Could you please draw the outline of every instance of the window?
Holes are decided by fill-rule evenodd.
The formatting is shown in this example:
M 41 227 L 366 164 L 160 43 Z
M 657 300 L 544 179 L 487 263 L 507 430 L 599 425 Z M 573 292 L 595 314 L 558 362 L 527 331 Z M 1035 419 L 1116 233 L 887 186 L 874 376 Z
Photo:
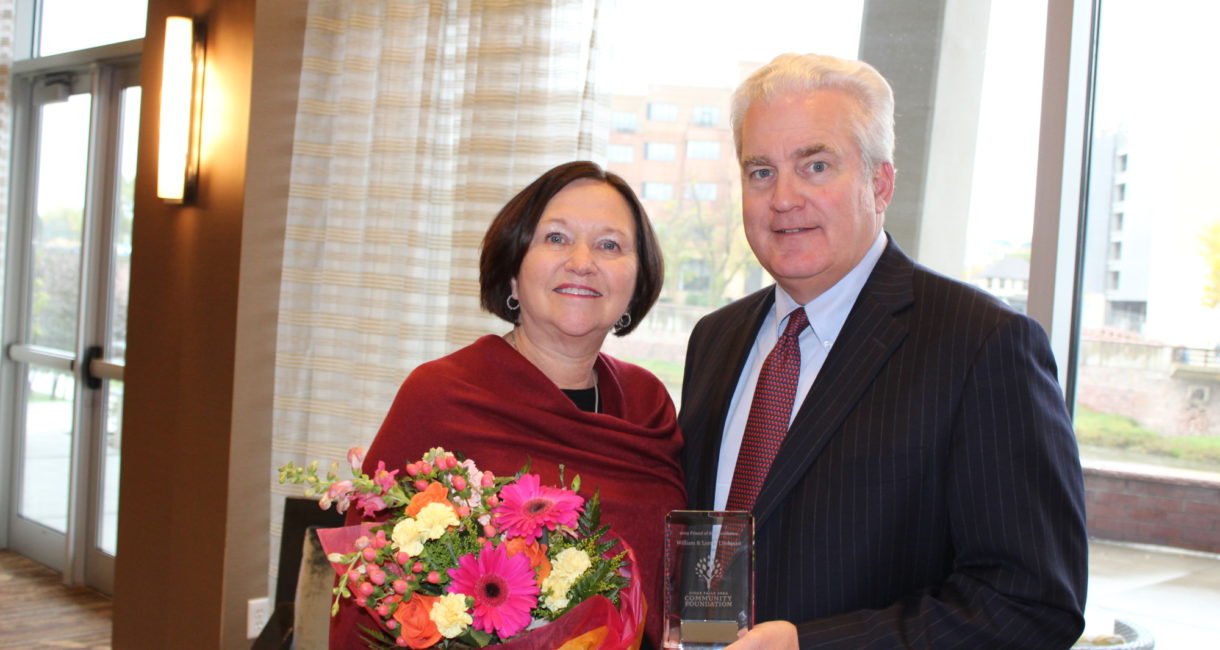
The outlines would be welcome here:
M 718 193 L 718 184 L 713 182 L 695 182 L 687 185 L 687 190 L 686 194 L 687 198 L 691 198 L 703 201 L 716 201 Z
M 645 144 L 645 158 L 649 160 L 664 161 L 673 161 L 676 157 L 676 145 L 671 143 L 665 143 L 649 142 Z
M 637 121 L 638 117 L 636 113 L 617 111 L 612 114 L 612 129 L 617 132 L 631 133 L 637 131 Z
M 615 144 L 609 144 L 607 150 L 607 158 L 610 163 L 629 163 L 634 161 L 634 147 L 629 145 Z
M 1120 333 L 1134 333 L 1138 334 L 1144 332 L 1144 324 L 1147 318 L 1147 302 L 1135 301 L 1111 300 L 1106 305 L 1104 325 L 1112 331 Z
M 1220 129 L 1214 124 L 1215 98 L 1211 89 L 1181 80 L 1211 76 L 1213 31 L 1220 12 L 1211 3 L 1174 1 L 1155 4 L 1107 1 L 1100 4 L 1089 184 L 1113 196 L 1089 202 L 1085 218 L 1085 239 L 1075 394 L 1078 437 L 1083 458 L 1143 464 L 1147 470 L 1167 466 L 1220 473 L 1220 457 L 1196 451 L 1220 443 L 1220 405 L 1190 399 L 1190 377 L 1215 371 L 1203 365 L 1220 342 L 1220 215 L 1198 207 L 1213 202 L 1214 189 L 1190 179 L 1220 176 L 1220 163 L 1211 152 L 1220 146 Z M 1178 68 L 1168 74 L 1147 52 L 1172 52 Z M 1174 97 L 1174 118 L 1166 120 L 1159 103 L 1171 93 Z M 1121 258 L 1121 269 L 1106 267 Z M 1137 163 L 1146 160 L 1157 162 L 1147 167 Z M 1121 231 L 1121 243 L 1110 238 Z M 1096 290 L 1103 277 L 1105 291 Z
M 694 106 L 692 113 L 692 123 L 701 127 L 716 127 L 720 121 L 720 108 L 715 106 Z
M 37 56 L 45 56 L 136 39 L 143 38 L 146 19 L 147 0 L 108 0 L 102 3 L 91 0 L 42 0 L 40 4 L 41 18 L 41 28 L 39 32 Z
M 678 118 L 678 107 L 676 104 L 659 102 L 651 102 L 648 104 L 647 115 L 649 120 L 667 122 L 675 122 Z
M 679 290 L 687 292 L 701 292 L 706 291 L 710 283 L 711 273 L 706 260 L 700 259 L 690 259 L 682 262 L 679 272 Z
M 989 281 L 978 274 L 997 263 L 1026 270 L 996 277 L 992 285 L 1003 300 L 1020 309 L 1026 308 L 1037 172 L 1047 0 L 1030 3 L 991 3 L 987 13 L 948 8 L 928 24 L 953 27 L 953 34 L 906 20 L 861 32 L 866 9 L 874 17 L 887 13 L 884 4 L 855 1 L 825 4 L 777 1 L 756 16 L 729 12 L 706 15 L 707 28 L 676 33 L 669 27 L 689 19 L 692 4 L 620 0 L 612 20 L 619 35 L 607 69 L 617 107 L 647 106 L 648 127 L 675 133 L 726 126 L 731 92 L 753 68 L 782 52 L 819 52 L 869 60 L 893 81 L 898 93 L 896 168 L 926 171 L 925 182 L 900 171 L 896 196 L 886 215 L 886 228 L 909 255 L 941 273 L 986 287 Z M 704 260 L 711 274 L 704 299 L 677 293 L 677 277 L 668 276 L 655 316 L 676 331 L 688 331 L 701 312 L 697 305 L 720 305 L 772 281 L 757 264 L 741 231 L 739 172 L 733 151 L 724 151 L 725 143 L 706 137 L 687 142 L 684 157 L 646 143 L 643 159 L 673 161 L 662 170 L 635 162 L 610 166 L 639 188 L 646 181 L 670 183 L 692 198 L 711 195 L 691 183 L 719 183 L 715 199 L 698 199 L 650 209 L 668 260 Z M 608 350 L 630 360 L 682 363 L 682 346 L 663 347 L 673 332 L 652 332 L 651 316 L 628 338 L 607 342 Z M 950 43 L 966 43 L 977 56 L 945 58 L 939 54 Z M 648 354 L 663 357 L 644 359 L 631 350 L 633 342 L 651 342 Z M 681 373 L 662 377 L 677 398 Z M 670 56 L 637 46 L 639 42 L 663 43 Z M 967 173 L 946 175 L 937 171 L 958 168 L 965 159 L 972 162 Z M 925 97 L 937 97 L 937 105 L 914 111 Z M 724 33 L 743 35 L 726 43 Z M 766 16 L 785 15 L 780 25 Z M 997 206 L 992 196 L 1009 197 Z
M 711 160 L 718 160 L 720 157 L 720 143 L 716 141 L 694 140 L 687 141 L 686 157 L 694 159 Z
M 643 199 L 661 201 L 667 201 L 673 198 L 673 185 L 669 183 L 655 182 L 644 182 L 642 186 L 642 190 L 641 194 Z

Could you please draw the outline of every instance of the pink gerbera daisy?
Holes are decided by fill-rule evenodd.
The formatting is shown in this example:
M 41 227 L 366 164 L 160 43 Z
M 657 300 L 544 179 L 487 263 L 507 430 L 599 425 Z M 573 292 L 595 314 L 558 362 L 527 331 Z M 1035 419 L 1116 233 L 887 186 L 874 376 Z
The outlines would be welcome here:
M 540 477 L 532 474 L 524 474 L 515 482 L 504 487 L 499 494 L 500 502 L 494 509 L 497 527 L 505 532 L 506 537 L 523 537 L 533 539 L 541 535 L 543 526 L 553 531 L 560 525 L 574 528 L 585 499 L 569 490 L 540 485 Z
M 493 546 L 489 541 L 478 554 L 469 554 L 459 559 L 459 567 L 447 571 L 452 580 L 448 592 L 472 596 L 475 602 L 472 614 L 473 626 L 489 633 L 494 632 L 502 639 L 507 639 L 524 629 L 531 621 L 530 611 L 536 606 L 539 588 L 534 579 L 534 571 L 525 554 L 508 556 L 503 546 Z

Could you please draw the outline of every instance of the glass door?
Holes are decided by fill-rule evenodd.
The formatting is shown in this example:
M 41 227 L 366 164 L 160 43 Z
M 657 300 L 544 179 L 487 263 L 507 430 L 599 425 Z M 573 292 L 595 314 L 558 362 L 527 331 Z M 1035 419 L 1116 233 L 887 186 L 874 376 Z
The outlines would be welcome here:
M 5 419 L 13 442 L 9 547 L 63 573 L 68 584 L 86 584 L 109 594 L 116 543 L 122 383 L 136 147 L 140 93 L 136 63 L 95 65 L 15 79 L 14 203 L 11 210 L 5 302 Z

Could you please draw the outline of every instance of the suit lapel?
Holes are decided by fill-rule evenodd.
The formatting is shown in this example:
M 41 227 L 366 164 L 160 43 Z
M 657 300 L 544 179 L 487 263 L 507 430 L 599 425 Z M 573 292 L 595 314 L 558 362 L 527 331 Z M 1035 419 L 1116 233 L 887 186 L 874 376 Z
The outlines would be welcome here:
M 706 418 L 706 432 L 694 456 L 698 463 L 698 474 L 688 477 L 688 491 L 693 497 L 693 503 L 706 508 L 712 508 L 719 456 L 719 450 L 725 427 L 729 406 L 748 355 L 768 310 L 774 302 L 774 287 L 743 299 L 740 310 L 731 317 L 742 325 L 715 328 L 713 340 L 703 346 L 709 362 L 704 373 L 690 379 L 699 381 L 700 404 L 709 409 Z
M 891 239 L 856 301 L 825 363 L 799 410 L 762 487 L 754 508 L 757 527 L 775 510 L 784 497 L 803 477 L 907 335 L 907 326 L 896 316 L 913 302 L 912 285 L 914 264 Z

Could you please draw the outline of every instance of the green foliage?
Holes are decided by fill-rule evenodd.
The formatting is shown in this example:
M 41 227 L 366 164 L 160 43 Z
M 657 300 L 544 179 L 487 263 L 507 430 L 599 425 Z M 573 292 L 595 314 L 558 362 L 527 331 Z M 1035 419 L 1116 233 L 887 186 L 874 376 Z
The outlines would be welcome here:
M 1093 411 L 1084 407 L 1078 407 L 1076 413 L 1077 438 L 1080 443 L 1124 449 L 1145 445 L 1159 438 L 1158 435 L 1142 427 L 1132 419 L 1127 417 Z
M 652 216 L 656 233 L 666 255 L 664 291 L 669 295 L 683 285 L 681 275 L 688 262 L 700 262 L 708 275 L 707 291 L 693 292 L 684 299 L 686 304 L 700 306 L 718 306 L 725 303 L 725 294 L 729 281 L 756 263 L 742 229 L 741 203 L 739 191 L 732 195 L 715 201 L 698 200 L 688 197 L 676 198 Z
M 684 302 L 686 306 L 705 307 L 710 306 L 710 298 L 707 294 L 697 293 L 691 293 L 686 296 Z
M 471 626 L 456 637 L 446 647 L 450 650 L 457 650 L 465 648 L 482 648 L 493 644 L 503 642 L 495 635 Z
M 57 244 L 39 244 L 33 253 L 33 271 L 30 324 L 33 344 L 64 350 L 73 350 L 76 335 L 80 261 L 79 242 L 75 245 Z
M 1220 436 L 1192 436 L 1166 437 L 1143 427 L 1131 418 L 1112 414 L 1102 413 L 1077 406 L 1075 424 L 1078 442 L 1083 445 L 1101 448 L 1121 450 L 1135 454 L 1184 461 L 1204 469 L 1220 470 Z
M 618 572 L 626 562 L 626 551 L 610 556 L 611 551 L 618 543 L 618 539 L 606 537 L 611 527 L 601 524 L 600 493 L 596 492 L 585 503 L 584 510 L 578 519 L 575 536 L 548 533 L 543 540 L 549 545 L 549 554 L 554 557 L 567 548 L 575 548 L 586 554 L 592 561 L 591 566 L 572 584 L 567 593 L 571 605 L 558 611 L 551 611 L 540 604 L 531 613 L 536 617 L 554 621 L 582 601 L 599 594 L 609 599 L 617 607 L 619 603 L 619 594 L 630 582 Z
M 668 361 L 652 358 L 635 358 L 623 357 L 623 360 L 644 367 L 658 377 L 666 386 L 680 386 L 683 379 L 684 363 Z
M 1220 307 L 1220 220 L 1208 225 L 1200 235 L 1203 246 L 1202 252 L 1207 268 L 1207 274 L 1204 282 L 1202 303 L 1206 307 L 1215 308 Z
M 369 650 L 383 650 L 398 649 L 394 639 L 380 629 L 371 629 L 363 625 L 358 625 L 361 639 Z

